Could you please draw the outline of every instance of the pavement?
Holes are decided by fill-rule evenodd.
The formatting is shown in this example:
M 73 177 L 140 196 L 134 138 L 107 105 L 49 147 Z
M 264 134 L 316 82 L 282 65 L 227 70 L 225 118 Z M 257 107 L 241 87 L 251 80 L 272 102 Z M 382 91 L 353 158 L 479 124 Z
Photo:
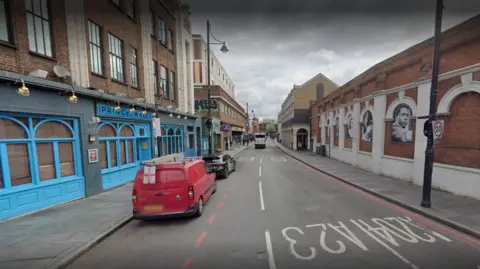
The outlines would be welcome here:
M 145 221 L 132 220 L 70 264 L 67 269 L 100 268 L 108 269 L 155 268 L 193 268 L 257 268 L 268 269 L 315 268 L 436 268 L 480 269 L 480 241 L 475 238 L 347 184 L 305 164 L 280 150 L 276 145 L 269 141 L 265 150 L 249 148 L 237 157 L 237 170 L 224 179 L 218 180 L 216 193 L 206 202 L 203 215 L 199 218 L 187 218 L 171 220 Z
M 19 268 L 26 269 L 51 269 L 62 268 L 129 222 L 132 217 L 131 195 L 132 183 L 128 183 L 109 191 L 93 196 L 66 203 L 0 222 L 0 269 L 15 269 Z M 230 155 L 234 156 L 249 148 L 241 146 L 228 151 Z
M 411 183 L 375 174 L 363 170 L 357 167 L 332 159 L 326 157 L 322 157 L 309 151 L 295 151 L 287 148 L 280 144 L 275 142 L 276 145 L 284 152 L 306 164 L 320 171 L 330 175 L 351 185 L 356 187 L 401 206 L 440 222 L 453 228 L 469 234 L 480 239 L 480 200 L 456 195 L 439 190 L 433 189 L 431 195 L 432 203 L 432 207 L 428 209 L 420 206 L 422 194 L 422 187 Z

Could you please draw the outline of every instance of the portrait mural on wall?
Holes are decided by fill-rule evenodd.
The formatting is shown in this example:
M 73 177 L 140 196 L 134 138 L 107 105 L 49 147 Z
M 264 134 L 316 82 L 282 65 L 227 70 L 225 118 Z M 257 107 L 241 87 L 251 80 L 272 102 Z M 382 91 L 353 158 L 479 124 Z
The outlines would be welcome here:
M 371 142 L 373 138 L 373 116 L 371 111 L 370 110 L 366 110 L 362 118 L 362 140 L 367 142 Z
M 353 117 L 351 116 L 350 115 L 347 119 L 347 139 L 353 139 L 354 135 L 354 128 Z
M 411 119 L 413 114 L 411 109 L 409 105 L 403 103 L 395 107 L 393 115 L 394 119 L 392 126 L 392 142 L 407 143 L 412 143 L 412 125 Z
M 335 121 L 335 136 L 338 137 L 339 137 L 340 126 L 339 122 L 339 118 L 337 117 Z

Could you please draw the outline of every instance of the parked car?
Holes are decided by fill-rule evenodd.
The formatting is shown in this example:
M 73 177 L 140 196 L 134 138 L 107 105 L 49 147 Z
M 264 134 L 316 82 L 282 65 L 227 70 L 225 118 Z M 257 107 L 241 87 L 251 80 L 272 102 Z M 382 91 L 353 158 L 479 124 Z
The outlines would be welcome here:
M 149 176 L 144 174 L 145 167 L 140 169 L 137 173 L 135 179 L 132 193 L 133 213 L 134 219 L 148 219 L 181 216 L 202 216 L 204 205 L 214 192 L 215 194 L 217 188 L 215 172 L 209 168 L 202 159 L 176 162 L 155 165 L 154 183 L 150 183 L 145 180 L 144 176 Z M 149 173 L 154 173 L 150 170 Z
M 211 168 L 215 172 L 218 177 L 228 178 L 229 174 L 235 171 L 236 169 L 236 162 L 235 158 L 228 154 L 217 154 L 219 155 L 208 156 L 204 156 L 203 159 Z

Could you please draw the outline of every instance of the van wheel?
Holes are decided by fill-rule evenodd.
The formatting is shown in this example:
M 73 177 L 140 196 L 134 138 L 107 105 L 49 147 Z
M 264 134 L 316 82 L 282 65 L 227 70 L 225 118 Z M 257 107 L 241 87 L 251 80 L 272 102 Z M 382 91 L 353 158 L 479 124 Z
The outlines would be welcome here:
M 228 164 L 224 169 L 224 176 L 223 174 L 225 180 L 226 179 L 227 179 L 229 175 L 230 171 L 229 172 Z
M 204 205 L 203 203 L 203 199 L 202 197 L 199 199 L 197 213 L 196 211 L 195 217 L 200 217 L 203 213 L 203 209 Z

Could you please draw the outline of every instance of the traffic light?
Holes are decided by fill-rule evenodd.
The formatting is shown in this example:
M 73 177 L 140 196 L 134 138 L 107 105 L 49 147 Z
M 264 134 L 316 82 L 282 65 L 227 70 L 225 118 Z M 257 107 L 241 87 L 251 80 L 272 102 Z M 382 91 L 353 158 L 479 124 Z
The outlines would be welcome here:
M 212 127 L 212 120 L 211 119 L 207 119 L 205 124 L 208 129 L 211 129 Z

